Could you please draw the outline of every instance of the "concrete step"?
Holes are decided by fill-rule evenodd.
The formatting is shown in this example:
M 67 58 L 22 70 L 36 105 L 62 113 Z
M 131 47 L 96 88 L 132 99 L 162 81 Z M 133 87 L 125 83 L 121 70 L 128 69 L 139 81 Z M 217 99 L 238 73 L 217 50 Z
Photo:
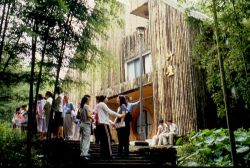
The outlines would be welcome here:
M 125 163 L 129 164 L 136 163 L 150 163 L 150 160 L 142 159 L 132 159 L 134 160 L 127 158 L 129 159 L 123 159 L 119 158 L 121 159 L 116 158 L 116 159 L 114 158 L 110 160 L 100 159 L 92 159 L 87 163 L 98 163 L 96 162 L 100 163 L 98 162 L 105 163 Z
M 113 162 L 108 163 L 104 162 L 97 162 L 93 163 L 89 163 L 88 162 L 87 167 L 104 168 L 118 168 L 116 167 L 123 168 L 150 168 L 148 167 L 152 168 L 156 168 L 156 164 L 152 163 L 125 163 L 117 162 L 119 163 Z
M 136 157 L 145 157 L 141 155 L 136 153 L 129 153 L 129 157 L 133 158 Z M 99 155 L 98 156 L 101 154 L 98 152 L 94 153 L 90 153 L 91 156 Z M 111 155 L 116 157 L 117 155 L 117 153 L 112 152 L 113 155 Z
M 153 168 L 159 167 L 155 164 L 158 163 L 158 158 L 165 158 L 165 153 L 154 151 L 155 150 L 150 151 L 150 147 L 149 147 L 144 143 L 138 142 L 137 146 L 134 147 L 130 146 L 130 153 L 128 158 L 124 158 L 117 156 L 118 150 L 118 144 L 112 144 L 112 151 L 113 155 L 111 160 L 101 158 L 100 153 L 100 145 L 92 143 L 90 145 L 90 160 L 86 161 L 80 158 L 80 141 L 50 141 L 49 143 L 45 143 L 45 147 L 49 150 L 48 154 L 49 164 L 54 165 L 47 167 L 56 167 L 61 165 L 61 164 L 65 167 L 84 167 L 89 168 L 87 167 L 100 168 L 100 167 L 107 168 L 146 168 L 152 167 Z M 153 153 L 151 157 L 152 151 Z M 154 158 L 156 159 L 151 159 Z
M 125 162 L 112 160 L 110 161 L 103 161 L 99 160 L 98 162 L 94 162 L 90 161 L 86 164 L 91 165 L 154 165 L 154 163 L 148 161 L 146 162 Z

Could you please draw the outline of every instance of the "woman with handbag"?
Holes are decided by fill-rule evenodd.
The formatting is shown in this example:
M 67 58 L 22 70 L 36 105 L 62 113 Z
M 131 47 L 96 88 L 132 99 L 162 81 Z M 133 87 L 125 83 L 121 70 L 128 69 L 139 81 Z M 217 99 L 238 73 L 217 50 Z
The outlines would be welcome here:
M 123 151 L 124 149 L 124 156 L 127 157 L 129 153 L 129 136 L 128 132 L 126 128 L 126 123 L 124 119 L 125 118 L 116 118 L 115 121 L 114 121 L 117 132 L 118 139 L 119 143 L 118 148 L 118 156 L 122 156 Z M 127 103 L 125 97 L 126 96 L 120 95 L 117 98 L 117 102 L 119 105 L 117 112 L 117 113 L 125 116 L 128 110 L 127 109 Z

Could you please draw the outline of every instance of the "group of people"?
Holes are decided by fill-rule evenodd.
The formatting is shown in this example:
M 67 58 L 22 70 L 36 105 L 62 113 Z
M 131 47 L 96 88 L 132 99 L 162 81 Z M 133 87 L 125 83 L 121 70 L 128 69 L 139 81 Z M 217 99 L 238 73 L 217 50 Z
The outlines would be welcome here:
M 43 138 L 46 137 L 47 130 L 49 121 L 50 114 L 52 103 L 52 93 L 49 91 L 47 91 L 44 98 L 40 93 L 37 98 L 36 110 L 36 118 L 37 130 L 37 134 L 39 138 Z M 23 131 L 27 130 L 28 126 L 28 106 L 29 105 L 25 104 L 20 107 L 16 108 L 16 111 L 13 116 L 12 120 L 13 128 L 18 129 L 20 129 L 23 133 Z
M 36 114 L 37 136 L 40 139 L 46 139 L 49 126 L 50 122 L 50 131 L 52 134 L 52 138 L 55 138 L 69 140 L 80 140 L 79 129 L 80 129 L 77 124 L 75 108 L 72 102 L 69 102 L 69 97 L 67 93 L 63 94 L 62 89 L 58 88 L 56 91 L 56 95 L 54 105 L 53 102 L 53 94 L 49 91 L 46 92 L 45 97 L 41 94 L 38 94 L 37 103 L 34 110 Z M 21 106 L 21 108 L 17 108 L 12 119 L 13 128 L 20 128 L 21 131 L 27 130 L 28 122 L 28 115 L 27 104 Z
M 74 103 L 70 101 L 70 98 L 68 93 L 63 91 L 61 88 L 57 88 L 55 92 L 56 94 L 54 104 L 51 99 L 50 103 L 51 107 L 46 107 L 45 103 L 44 110 L 46 117 L 48 113 L 48 119 L 46 119 L 46 123 L 50 123 L 50 131 L 52 134 L 52 138 L 63 140 L 80 140 L 80 130 L 79 119 L 77 119 L 77 109 L 74 104 Z
M 100 143 L 100 152 L 103 158 L 108 159 L 112 157 L 112 151 L 111 147 L 112 143 L 112 138 L 110 130 L 110 127 L 116 129 L 119 143 L 118 148 L 118 156 L 128 156 L 129 152 L 129 146 L 130 124 L 132 117 L 131 113 L 133 108 L 139 105 L 139 101 L 132 103 L 129 102 L 129 97 L 124 95 L 118 95 L 117 102 L 119 106 L 116 112 L 110 109 L 107 105 L 108 100 L 106 96 L 102 95 L 100 96 L 96 96 L 96 106 L 92 111 L 89 105 L 91 96 L 85 94 L 79 103 L 79 107 L 76 111 L 74 104 L 69 101 L 69 95 L 60 89 L 56 90 L 55 102 L 53 102 L 53 96 L 51 92 L 47 91 L 44 98 L 40 93 L 37 98 L 36 111 L 37 134 L 39 139 L 45 139 L 48 131 L 49 123 L 53 138 L 68 140 L 80 140 L 81 154 L 84 159 L 88 159 L 89 155 L 90 141 L 91 132 L 95 134 L 96 143 Z M 27 129 L 28 117 L 27 105 L 24 105 L 21 110 L 18 109 L 13 118 L 14 127 L 22 127 L 22 129 Z M 116 118 L 112 121 L 109 116 L 115 117 Z
M 12 119 L 13 128 L 17 128 L 21 130 L 19 131 L 22 131 L 27 130 L 28 120 L 27 104 L 22 105 L 21 107 L 17 107 Z
M 110 130 L 110 126 L 116 128 L 119 143 L 118 148 L 118 155 L 126 157 L 129 155 L 129 142 L 130 128 L 130 124 L 132 117 L 131 113 L 133 108 L 139 104 L 139 101 L 134 103 L 130 103 L 128 97 L 124 95 L 119 95 L 117 99 L 118 106 L 117 112 L 111 110 L 107 105 L 108 100 L 106 96 L 102 95 L 96 97 L 96 104 L 95 109 L 91 112 L 89 105 L 90 99 L 90 95 L 85 95 L 82 99 L 78 117 L 80 120 L 81 144 L 81 155 L 84 159 L 88 160 L 89 154 L 90 141 L 91 129 L 91 123 L 94 123 L 94 129 L 96 140 L 100 141 L 100 152 L 102 157 L 109 160 L 112 156 L 112 147 L 111 149 L 112 140 Z M 110 120 L 110 116 L 115 117 L 114 121 Z
M 159 122 L 159 125 L 157 130 L 157 134 L 153 136 L 152 140 L 152 144 L 150 145 L 154 146 L 159 145 L 157 146 L 164 145 L 168 145 L 166 144 L 173 145 L 174 145 L 174 139 L 177 135 L 178 137 L 178 129 L 177 125 L 173 123 L 171 119 L 167 120 L 167 123 L 163 122 L 165 121 L 161 119 Z
M 44 98 L 40 93 L 37 98 L 36 110 L 37 134 L 40 139 L 45 139 L 46 137 L 49 125 L 50 125 L 50 132 L 52 132 L 52 138 L 55 138 L 67 140 L 80 140 L 81 157 L 87 160 L 89 159 L 90 138 L 92 133 L 94 134 L 96 143 L 100 143 L 100 152 L 102 157 L 109 160 L 112 156 L 112 150 L 111 146 L 112 142 L 112 138 L 110 130 L 110 127 L 116 129 L 119 144 L 118 147 L 118 155 L 122 157 L 127 157 L 129 154 L 130 123 L 132 119 L 132 112 L 133 108 L 138 106 L 140 102 L 138 101 L 134 103 L 129 102 L 129 97 L 125 95 L 119 95 L 117 98 L 118 108 L 116 112 L 110 109 L 107 105 L 108 100 L 106 96 L 102 95 L 100 96 L 96 96 L 96 103 L 95 107 L 92 111 L 89 104 L 91 97 L 88 95 L 84 95 L 79 104 L 78 109 L 76 109 L 73 103 L 69 101 L 69 95 L 65 92 L 63 93 L 62 89 L 58 88 L 55 93 L 56 93 L 55 102 L 53 102 L 53 96 L 51 92 L 47 91 Z M 157 133 L 152 140 L 152 145 L 158 145 L 173 144 L 174 138 L 178 133 L 178 127 L 170 120 L 167 121 L 167 125 L 163 120 L 160 120 Z M 21 128 L 22 131 L 27 129 L 28 118 L 27 105 L 23 105 L 21 108 L 17 108 L 12 121 L 15 128 Z M 110 116 L 116 117 L 112 122 Z

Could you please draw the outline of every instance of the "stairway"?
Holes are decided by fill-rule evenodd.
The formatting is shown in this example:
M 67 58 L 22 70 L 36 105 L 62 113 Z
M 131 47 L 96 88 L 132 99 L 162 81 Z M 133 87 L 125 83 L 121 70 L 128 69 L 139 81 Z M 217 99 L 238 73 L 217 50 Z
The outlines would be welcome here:
M 138 168 L 142 167 L 146 168 L 149 167 L 153 167 L 155 164 L 151 162 L 151 160 L 145 156 L 142 155 L 142 154 L 135 152 L 130 152 L 129 157 L 125 158 L 124 158 L 117 156 L 118 149 L 118 145 L 116 144 L 112 145 L 112 147 L 113 155 L 111 160 L 106 160 L 101 158 L 100 155 L 100 146 L 96 144 L 91 144 L 90 150 L 91 160 L 87 162 L 89 168 L 90 167 L 103 167 L 107 168 L 112 167 L 131 167 L 135 168 L 138 167 Z
M 86 161 L 80 157 L 80 141 L 62 141 L 50 140 L 50 142 L 45 143 L 47 151 L 46 150 L 47 157 L 45 157 L 47 164 L 45 165 L 47 168 L 52 167 L 74 167 L 89 168 L 87 167 L 94 168 L 124 168 L 146 168 L 155 167 L 156 163 L 152 162 L 148 156 L 143 153 L 136 152 L 130 152 L 129 157 L 127 158 L 122 158 L 117 156 L 118 148 L 118 144 L 113 144 L 112 147 L 113 155 L 111 160 L 103 159 L 100 156 L 100 145 L 91 143 L 90 148 L 90 160 Z
M 43 167 L 52 168 L 72 167 L 91 168 L 122 168 L 120 167 L 129 168 L 150 168 L 175 166 L 176 157 L 176 150 L 172 148 L 167 149 L 162 151 L 163 153 L 157 150 L 153 150 L 148 147 L 139 147 L 139 150 L 134 150 L 134 148 L 130 147 L 130 152 L 129 157 L 125 158 L 119 157 L 117 156 L 118 148 L 118 144 L 113 144 L 112 147 L 113 154 L 111 160 L 103 159 L 100 156 L 100 145 L 91 143 L 90 148 L 90 160 L 87 161 L 80 157 L 80 141 L 67 141 L 50 139 L 49 141 L 37 142 L 37 149 L 39 148 L 44 159 L 43 158 L 44 163 Z

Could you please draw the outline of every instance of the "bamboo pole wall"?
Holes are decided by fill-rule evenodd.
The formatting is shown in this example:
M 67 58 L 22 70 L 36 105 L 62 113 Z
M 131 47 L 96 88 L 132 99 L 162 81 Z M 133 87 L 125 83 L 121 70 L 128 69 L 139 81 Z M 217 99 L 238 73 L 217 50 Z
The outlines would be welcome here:
M 160 1 L 153 0 L 149 0 L 148 4 L 149 10 L 149 29 L 152 42 L 151 47 L 153 67 L 155 74 L 153 78 L 155 124 L 160 118 L 167 119 L 172 119 L 178 125 L 180 134 L 184 134 L 193 130 L 198 130 L 198 123 L 204 126 L 200 113 L 204 113 L 205 109 L 205 89 L 202 74 L 195 65 L 192 58 L 192 47 L 193 39 L 195 35 L 194 30 L 190 28 L 185 20 L 184 14 Z M 173 75 L 169 76 L 166 74 L 172 66 Z

